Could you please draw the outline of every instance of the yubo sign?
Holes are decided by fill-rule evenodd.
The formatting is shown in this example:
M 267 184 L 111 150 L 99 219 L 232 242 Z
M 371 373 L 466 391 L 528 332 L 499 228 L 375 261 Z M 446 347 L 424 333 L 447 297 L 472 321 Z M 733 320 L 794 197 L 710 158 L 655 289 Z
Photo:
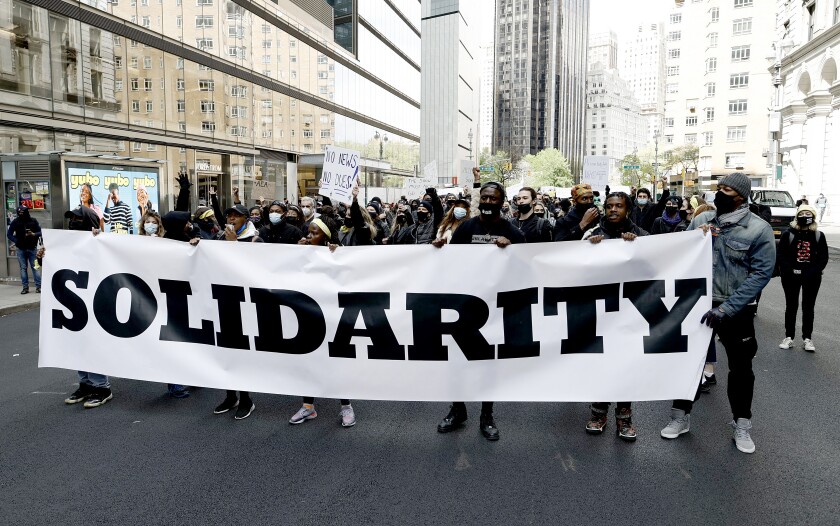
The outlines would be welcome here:
M 337 398 L 405 400 L 600 401 L 690 398 L 695 394 L 712 332 L 699 321 L 711 304 L 711 239 L 698 231 L 644 238 L 635 241 L 573 242 L 506 247 L 449 245 L 440 250 L 430 246 L 339 247 L 334 253 L 323 247 L 201 241 L 196 247 L 174 241 L 46 230 L 40 337 L 40 366 L 83 370 L 150 381 L 232 389 Z M 482 261 L 480 272 L 463 262 Z M 261 261 L 244 271 L 242 261 Z

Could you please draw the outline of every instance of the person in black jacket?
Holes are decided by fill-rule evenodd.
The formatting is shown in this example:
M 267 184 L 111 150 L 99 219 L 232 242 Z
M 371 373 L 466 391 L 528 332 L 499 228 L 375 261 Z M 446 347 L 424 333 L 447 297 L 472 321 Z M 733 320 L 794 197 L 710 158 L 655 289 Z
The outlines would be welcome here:
M 444 215 L 443 207 L 436 191 L 434 188 L 426 188 L 426 195 L 428 198 L 420 202 L 415 212 L 416 222 L 408 227 L 401 229 L 395 241 L 395 244 L 431 244 L 436 238 L 437 232 Z
M 571 197 L 573 205 L 568 212 L 557 220 L 554 227 L 553 236 L 553 241 L 564 241 L 581 240 L 586 231 L 598 224 L 599 213 L 594 204 L 594 196 L 590 184 L 578 184 L 571 189 Z
M 791 348 L 793 344 L 800 293 L 802 290 L 802 333 L 805 351 L 815 352 L 812 336 L 816 300 L 821 284 L 822 273 L 828 262 L 828 248 L 825 236 L 818 229 L 816 209 L 807 204 L 802 204 L 797 210 L 797 214 L 788 231 L 783 234 L 779 240 L 777 248 L 777 260 L 786 301 L 785 320 L 785 337 L 778 347 L 785 349 Z
M 653 204 L 650 191 L 646 188 L 641 188 L 636 191 L 635 205 L 632 210 L 630 217 L 631 221 L 645 231 L 649 231 L 652 227 L 654 220 L 662 214 L 671 191 L 665 188 L 658 202 Z M 662 178 L 663 188 L 666 181 Z
M 542 204 L 542 200 L 537 200 L 537 193 L 533 188 L 527 187 L 523 187 L 518 193 L 518 200 L 517 205 L 518 217 L 510 219 L 511 223 L 522 231 L 525 235 L 528 243 L 545 242 L 553 241 L 551 224 L 543 217 L 538 216 L 534 211 L 536 204 Z
M 338 235 L 341 245 L 346 246 L 357 246 L 376 245 L 377 238 L 381 241 L 385 233 L 380 233 L 373 221 L 373 217 L 366 210 L 362 210 L 358 202 L 358 197 L 359 187 L 358 184 L 352 190 L 352 201 L 346 217 L 344 225 L 340 227 Z M 305 229 L 309 229 L 308 223 Z
M 305 237 L 303 233 L 295 226 L 287 222 L 285 216 L 287 213 L 286 205 L 281 201 L 274 200 L 268 207 L 268 223 L 259 229 L 259 236 L 265 243 L 295 244 Z
M 32 267 L 33 275 L 37 294 L 41 292 L 41 274 L 35 267 L 37 242 L 41 234 L 41 228 L 37 220 L 31 217 L 27 206 L 20 205 L 17 209 L 17 217 L 10 223 L 7 233 L 7 237 L 15 246 L 20 270 L 22 285 L 21 294 L 29 294 L 29 286 L 28 267 Z
M 687 216 L 686 211 L 680 209 L 682 205 L 682 199 L 677 196 L 669 196 L 662 215 L 654 220 L 649 233 L 652 235 L 685 231 L 688 226 Z

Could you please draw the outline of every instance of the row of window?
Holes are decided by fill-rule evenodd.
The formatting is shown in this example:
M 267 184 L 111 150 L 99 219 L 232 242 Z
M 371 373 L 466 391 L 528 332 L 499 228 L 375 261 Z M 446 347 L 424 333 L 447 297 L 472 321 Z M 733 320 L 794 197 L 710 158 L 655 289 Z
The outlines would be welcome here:
M 735 126 L 727 128 L 727 143 L 746 142 L 746 126 Z M 709 131 L 701 133 L 702 141 L 702 146 L 707 147 L 713 146 L 714 142 L 714 132 Z M 697 144 L 698 134 L 696 133 L 687 133 L 684 137 L 684 143 L 693 145 Z M 671 144 L 673 143 L 673 135 L 665 135 L 666 143 Z
M 732 25 L 732 36 L 746 35 L 752 33 L 752 18 L 742 18 L 733 20 Z M 672 42 L 681 41 L 681 30 L 676 30 L 674 31 L 670 31 L 667 36 L 667 41 Z M 708 35 L 709 43 L 709 47 L 717 47 L 718 32 L 713 32 Z
M 730 89 L 739 89 L 749 87 L 749 73 L 736 73 L 730 75 L 729 84 Z M 705 83 L 706 97 L 714 97 L 716 94 L 716 82 Z M 666 83 L 666 93 L 673 94 L 679 93 L 679 83 Z
M 749 7 L 753 6 L 753 0 L 734 0 L 734 8 L 738 8 Z M 669 24 L 677 24 L 681 23 L 682 19 L 682 13 L 674 13 L 670 15 Z M 710 9 L 711 22 L 718 22 L 719 18 L 719 10 L 718 6 Z

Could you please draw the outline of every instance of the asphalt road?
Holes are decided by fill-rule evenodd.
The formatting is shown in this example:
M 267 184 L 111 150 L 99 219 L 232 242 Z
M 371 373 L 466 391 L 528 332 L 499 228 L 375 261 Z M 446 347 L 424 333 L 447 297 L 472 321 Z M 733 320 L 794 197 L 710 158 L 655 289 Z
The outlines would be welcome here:
M 782 338 L 783 298 L 778 278 L 766 289 L 756 324 L 761 349 L 754 363 L 757 376 L 753 420 L 756 454 L 740 454 L 731 443 L 730 417 L 725 388 L 725 359 L 721 350 L 720 383 L 694 407 L 691 433 L 673 442 L 661 439 L 658 432 L 667 421 L 669 402 L 636 403 L 634 418 L 640 434 L 637 443 L 627 445 L 616 438 L 612 421 L 606 434 L 594 438 L 583 433 L 588 411 L 586 404 L 497 404 L 496 415 L 503 438 L 490 444 L 478 432 L 478 404 L 468 404 L 471 418 L 465 430 L 440 436 L 434 427 L 447 411 L 446 404 L 354 402 L 359 424 L 346 430 L 338 426 L 338 401 L 320 401 L 318 419 L 296 427 L 286 422 L 299 405 L 299 397 L 254 394 L 257 411 L 245 421 L 211 414 L 224 393 L 198 388 L 188 400 L 168 399 L 163 385 L 114 378 L 114 399 L 102 408 L 86 410 L 62 402 L 77 385 L 74 371 L 37 368 L 37 311 L 0 317 L 0 521 L 4 524 L 531 524 L 558 523 L 581 524 L 837 524 L 840 507 L 840 459 L 838 433 L 840 358 L 840 264 L 834 257 L 823 280 L 815 329 L 816 355 L 776 347 Z

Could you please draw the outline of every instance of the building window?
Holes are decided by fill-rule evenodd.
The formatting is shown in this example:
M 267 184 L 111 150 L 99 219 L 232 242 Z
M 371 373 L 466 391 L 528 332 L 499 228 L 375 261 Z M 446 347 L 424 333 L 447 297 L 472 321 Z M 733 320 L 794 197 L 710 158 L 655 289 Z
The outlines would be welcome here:
M 729 126 L 727 129 L 727 142 L 744 142 L 746 139 L 746 126 Z
M 176 79 L 176 90 L 181 91 L 183 91 L 185 88 L 185 84 L 184 79 Z
M 328 62 L 327 56 L 322 54 L 318 54 L 317 61 L 318 64 L 327 64 Z
M 196 40 L 196 47 L 202 50 L 213 50 L 213 38 L 200 38 Z
M 816 19 L 816 2 L 812 2 L 811 4 L 807 6 L 808 20 L 808 40 L 812 39 L 814 34 Z
M 697 124 L 697 120 L 698 120 L 696 115 L 691 115 L 686 117 L 685 121 L 685 125 L 689 127 L 698 125 Z
M 245 34 L 244 27 L 240 26 L 228 26 L 228 34 L 229 38 L 238 39 L 243 39 Z
M 751 33 L 752 27 L 752 18 L 733 19 L 733 35 L 743 35 Z
M 318 74 L 318 78 L 321 79 L 327 79 L 328 77 L 328 72 L 326 71 L 319 71 Z
M 682 18 L 682 14 L 680 13 L 670 14 L 670 23 L 673 24 L 677 24 L 681 23 Z
M 204 80 L 199 80 L 199 91 L 210 92 L 214 91 L 215 84 L 214 80 L 206 79 L 202 79 Z
M 747 107 L 748 107 L 746 99 L 739 99 L 735 100 L 729 100 L 729 115 L 745 115 L 747 112 Z
M 840 23 L 840 0 L 835 0 L 834 9 L 833 23 L 835 24 Z
M 139 91 L 139 79 L 137 78 L 131 78 L 130 81 L 131 91 Z
M 313 131 L 310 129 L 304 129 L 303 132 L 303 137 L 306 138 L 312 138 L 313 136 Z
M 713 145 L 713 136 L 714 136 L 713 132 L 704 132 L 703 135 L 703 146 L 709 147 Z
M 677 41 L 681 40 L 681 31 L 672 31 L 668 33 L 667 38 L 668 41 Z
M 718 32 L 714 32 L 707 35 L 708 45 L 709 48 L 716 48 L 718 45 Z
M 137 142 L 132 142 L 132 151 L 136 152 L 140 152 L 142 147 L 141 143 Z
M 692 145 L 697 143 L 697 136 L 696 132 L 691 134 L 686 134 L 685 137 L 685 144 L 692 144 Z
M 745 164 L 745 153 L 741 152 L 737 153 L 725 153 L 725 167 L 727 168 L 742 169 Z
M 666 84 L 666 92 L 670 94 L 674 94 L 679 92 L 679 84 L 677 83 L 670 83 Z
M 737 73 L 730 75 L 730 88 L 736 89 L 748 87 L 749 83 L 749 73 Z
M 674 142 L 674 136 L 672 135 L 666 135 L 664 136 L 665 140 L 665 143 L 668 144 L 673 144 Z
M 709 14 L 710 12 L 710 21 L 711 23 L 715 23 L 719 21 L 719 7 L 715 7 L 710 9 Z
M 179 70 L 183 70 L 184 68 L 184 58 L 179 57 L 176 61 L 176 69 Z
M 185 101 L 183 100 L 177 100 L 177 111 L 181 113 L 185 112 Z
M 179 132 L 184 133 L 186 133 L 186 123 L 185 121 L 181 121 L 178 123 L 179 127 Z
M 200 111 L 203 113 L 211 113 L 215 112 L 215 102 L 213 101 L 209 101 L 203 100 L 205 101 L 200 101 Z
M 664 126 L 667 127 L 673 127 L 674 125 L 674 120 L 676 120 L 672 117 L 666 117 L 664 120 Z
M 195 28 L 199 29 L 202 28 L 212 28 L 214 24 L 214 19 L 213 15 L 196 15 L 195 20 Z
M 121 80 L 116 80 L 115 83 L 115 91 L 122 91 L 123 89 L 123 81 Z
M 178 29 L 182 29 L 183 25 L 183 18 L 181 15 L 177 15 L 179 16 L 176 16 L 176 26 Z
M 679 76 L 679 66 L 669 66 L 667 69 L 667 76 Z
M 146 106 L 146 113 L 151 113 L 153 110 L 153 102 L 151 101 L 146 101 L 145 108 Z
M 750 59 L 751 54 L 750 45 L 743 45 L 741 46 L 736 46 L 732 47 L 731 52 L 731 58 L 732 62 L 747 61 Z
M 131 108 L 132 112 L 139 112 L 140 110 L 140 102 L 136 100 L 132 100 L 131 103 Z
M 236 137 L 245 137 L 247 129 L 243 126 L 231 126 L 229 130 L 230 135 Z
M 681 54 L 681 52 L 679 48 L 675 48 L 677 49 L 670 49 L 668 53 L 668 58 L 671 59 L 679 59 Z
M 713 107 L 708 107 L 704 109 L 705 115 L 705 122 L 712 122 L 714 121 L 715 111 Z
M 201 126 L 201 132 L 204 133 L 211 133 L 215 132 L 215 130 L 216 126 L 214 121 L 202 121 Z
M 704 86 L 706 86 L 706 96 L 709 97 L 714 97 L 716 92 L 716 86 L 714 82 L 710 83 L 708 83 Z
M 263 40 L 262 43 L 262 48 L 265 49 L 270 49 L 272 46 L 272 40 Z
M 144 63 L 143 68 L 146 69 L 151 69 L 152 67 L 152 58 L 149 56 L 145 56 L 144 59 Z
M 230 117 L 235 118 L 246 118 L 246 106 L 230 106 Z
M 261 101 L 261 104 L 262 108 L 269 109 L 273 107 L 273 101 L 270 99 L 265 99 Z
M 712 73 L 716 72 L 717 66 L 717 61 L 716 57 L 713 57 L 706 59 L 706 73 Z
M 331 136 L 331 131 L 328 129 L 323 129 L 320 131 L 320 135 L 321 139 L 329 139 Z
M 262 33 L 268 33 L 271 31 L 272 27 L 272 26 L 266 23 L 263 23 L 261 27 Z
M 242 85 L 233 85 L 231 88 L 231 96 L 239 98 L 245 98 L 247 95 L 247 87 Z
M 142 27 L 146 28 L 150 28 L 150 17 L 148 16 L 142 16 L 141 19 L 141 23 Z
M 325 125 L 330 123 L 330 118 L 329 114 L 321 114 L 319 118 L 320 124 L 321 124 Z
M 749 7 L 753 5 L 753 0 L 734 0 L 734 7 L 736 8 Z
M 213 4 L 213 0 L 196 0 L 196 6 L 212 6 Z

